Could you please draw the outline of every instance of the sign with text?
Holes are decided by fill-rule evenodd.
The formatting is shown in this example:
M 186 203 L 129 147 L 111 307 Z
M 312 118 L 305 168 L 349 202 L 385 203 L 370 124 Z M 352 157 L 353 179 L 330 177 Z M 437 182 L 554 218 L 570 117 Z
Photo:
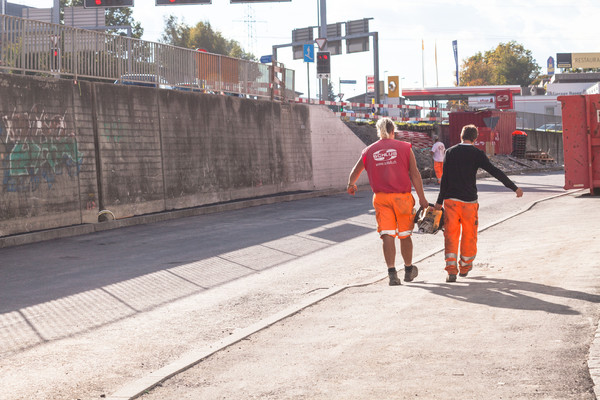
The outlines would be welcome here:
M 498 91 L 495 96 L 496 104 L 496 109 L 513 109 L 512 94 L 509 90 L 505 90 L 503 91 Z
M 572 62 L 573 68 L 589 69 L 594 68 L 600 68 L 600 53 L 572 53 Z
M 369 93 L 374 93 L 375 91 L 375 79 L 373 75 L 371 75 L 366 77 L 366 92 Z
M 571 53 L 557 53 L 556 64 L 557 68 L 572 68 L 572 60 Z

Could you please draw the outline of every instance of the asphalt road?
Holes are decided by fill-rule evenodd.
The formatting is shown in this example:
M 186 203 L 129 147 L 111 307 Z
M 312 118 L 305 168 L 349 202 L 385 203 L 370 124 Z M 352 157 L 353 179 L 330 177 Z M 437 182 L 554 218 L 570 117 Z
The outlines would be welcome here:
M 309 300 L 323 291 L 376 279 L 386 275 L 379 240 L 373 230 L 374 220 L 368 189 L 353 197 L 343 194 L 138 226 L 10 248 L 0 249 L 0 378 L 2 388 L 1 399 L 93 399 L 107 396 L 169 364 L 175 363 L 192 350 L 213 345 L 295 305 Z M 493 180 L 480 180 L 480 226 L 486 226 L 528 206 L 533 201 L 563 193 L 563 174 L 550 173 L 537 175 L 512 177 L 526 193 L 522 200 Z M 440 250 L 442 235 L 415 235 L 415 257 Z M 443 258 L 435 266 L 421 273 L 438 282 L 443 282 Z M 437 195 L 437 186 L 427 186 L 427 195 L 432 203 Z M 271 398 L 293 398 L 280 393 Z M 377 293 L 384 288 L 375 285 Z

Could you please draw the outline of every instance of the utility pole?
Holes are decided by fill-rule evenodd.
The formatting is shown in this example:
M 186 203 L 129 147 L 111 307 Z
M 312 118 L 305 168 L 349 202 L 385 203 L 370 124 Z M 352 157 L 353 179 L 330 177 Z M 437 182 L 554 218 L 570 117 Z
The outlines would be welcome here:
M 326 6 L 326 0 L 319 0 L 320 4 L 320 17 L 319 38 L 327 39 L 327 29 Z M 329 91 L 328 79 L 321 79 L 320 85 L 321 89 L 321 100 L 327 100 L 327 95 Z M 327 41 L 320 51 L 327 51 Z
M 54 0 L 52 11 L 52 23 L 55 24 L 59 24 L 60 22 L 60 0 Z

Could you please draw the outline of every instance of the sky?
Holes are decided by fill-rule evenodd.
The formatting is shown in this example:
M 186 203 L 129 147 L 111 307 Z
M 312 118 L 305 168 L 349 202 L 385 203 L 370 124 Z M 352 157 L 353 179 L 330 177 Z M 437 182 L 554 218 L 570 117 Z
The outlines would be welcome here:
M 379 80 L 387 81 L 387 76 L 399 76 L 402 88 L 443 87 L 456 86 L 456 72 L 452 42 L 457 39 L 459 63 L 477 53 L 495 49 L 500 44 L 514 40 L 529 50 L 545 75 L 548 57 L 556 58 L 556 53 L 591 53 L 600 52 L 595 34 L 600 16 L 600 2 L 596 0 L 566 1 L 562 0 L 326 0 L 326 18 L 328 24 L 372 18 L 369 22 L 369 31 L 379 33 Z M 238 41 L 244 49 L 259 57 L 271 54 L 273 45 L 284 45 L 292 42 L 292 30 L 319 25 L 319 0 L 294 0 L 283 2 L 244 4 L 230 4 L 230 0 L 213 0 L 211 5 L 171 6 L 155 6 L 155 0 L 134 0 L 133 16 L 144 28 L 143 40 L 158 41 L 164 28 L 164 17 L 175 14 L 180 21 L 192 26 L 200 22 L 208 22 L 226 38 Z M 370 39 L 370 51 L 348 54 L 334 55 L 331 62 L 334 93 L 343 93 L 345 98 L 364 93 L 366 86 L 366 77 L 374 74 L 373 43 Z M 308 65 L 302 59 L 293 60 L 291 46 L 278 49 L 278 61 L 296 72 L 296 90 L 306 95 L 310 84 L 311 97 L 315 97 L 317 84 L 315 63 Z M 9 2 L 43 8 L 52 6 L 53 0 L 9 0 Z M 340 80 L 357 80 L 356 84 L 338 84 Z

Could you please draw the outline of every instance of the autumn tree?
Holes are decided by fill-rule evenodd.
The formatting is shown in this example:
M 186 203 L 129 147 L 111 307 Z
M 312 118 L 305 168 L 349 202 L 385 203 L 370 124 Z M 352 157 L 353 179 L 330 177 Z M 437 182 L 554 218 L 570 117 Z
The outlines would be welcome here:
M 211 53 L 219 54 L 245 60 L 257 60 L 253 54 L 245 52 L 237 41 L 226 39 L 221 32 L 214 30 L 209 22 L 199 22 L 194 26 L 190 26 L 178 20 L 175 16 L 172 15 L 165 18 L 165 27 L 160 39 L 160 42 L 180 47 L 192 49 L 203 49 Z
M 122 7 L 118 8 L 106 8 L 106 26 L 131 26 L 132 31 L 131 36 L 138 39 L 142 37 L 144 31 L 140 22 L 135 21 L 132 16 L 132 8 L 128 7 Z M 83 0 L 60 0 L 61 16 L 61 20 L 63 19 L 65 7 L 79 6 L 83 6 Z M 124 36 L 128 33 L 126 29 L 115 29 L 111 30 L 109 28 L 106 32 Z
M 501 43 L 494 49 L 483 53 L 479 52 L 462 62 L 460 73 L 460 80 L 461 86 L 506 85 L 511 85 L 528 86 L 540 73 L 541 69 L 533 58 L 530 50 L 526 50 L 523 46 L 513 41 L 506 43 Z

